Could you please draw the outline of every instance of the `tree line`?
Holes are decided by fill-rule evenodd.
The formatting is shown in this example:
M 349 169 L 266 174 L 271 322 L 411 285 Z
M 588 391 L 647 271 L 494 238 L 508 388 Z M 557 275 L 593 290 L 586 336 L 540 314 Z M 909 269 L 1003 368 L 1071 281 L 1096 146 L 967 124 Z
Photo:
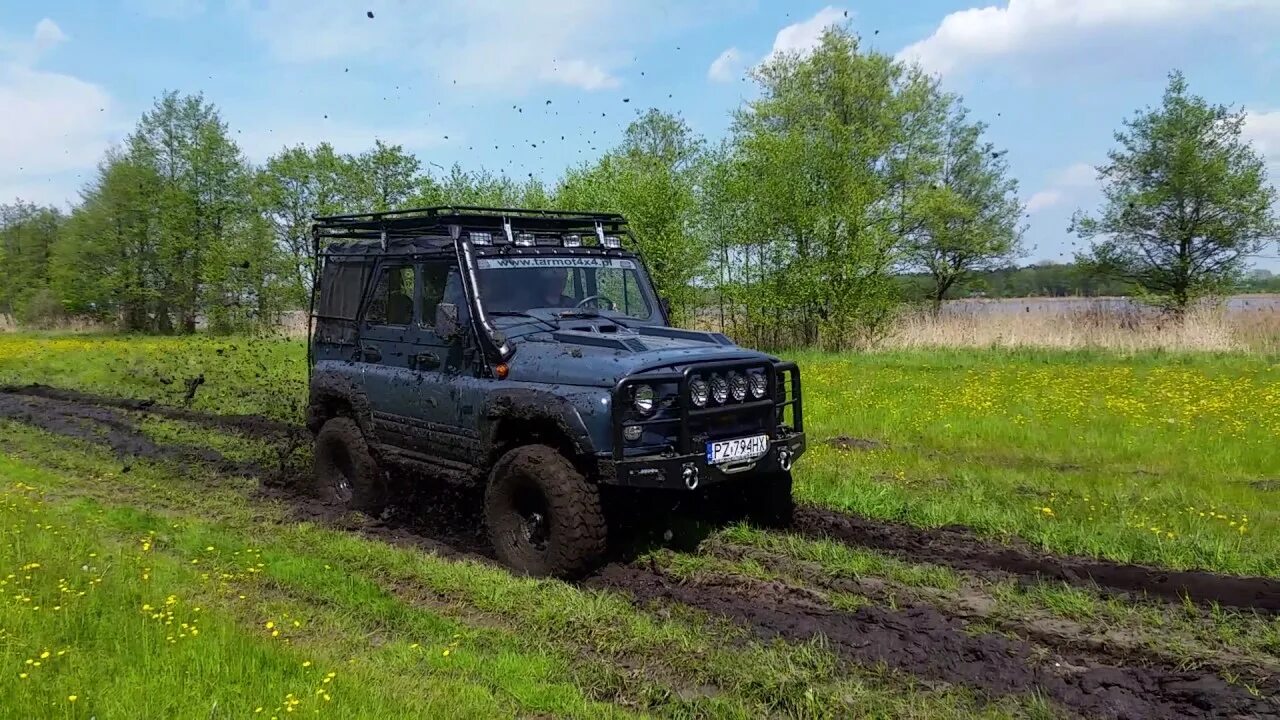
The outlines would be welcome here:
M 1000 278 L 1022 254 L 1024 208 L 1002 152 L 985 139 L 986 125 L 971 118 L 960 97 L 942 90 L 937 79 L 882 53 L 865 50 L 849 30 L 834 26 L 811 53 L 775 55 L 752 71 L 759 92 L 734 112 L 727 137 L 712 145 L 677 116 L 651 109 L 636 116 L 617 147 L 547 183 L 457 166 L 437 175 L 403 147 L 378 141 L 361 154 L 340 153 L 326 143 L 285 148 L 258 166 L 247 160 L 214 105 L 200 95 L 164 94 L 125 140 L 107 154 L 71 212 L 23 203 L 0 207 L 0 311 L 30 324 L 68 316 L 93 318 L 136 332 L 192 332 L 201 319 L 213 330 L 234 331 L 274 322 L 283 310 L 304 307 L 316 274 L 309 230 L 312 216 L 448 204 L 616 211 L 628 216 L 636 245 L 679 321 L 716 326 L 758 346 L 809 345 L 839 348 L 876 339 L 901 304 L 915 296 L 936 307 L 946 298 Z M 1072 229 L 1097 241 L 1074 267 L 1078 278 L 1105 278 L 1182 306 L 1239 278 L 1245 258 L 1275 234 L 1271 191 L 1259 156 L 1240 140 L 1241 115 L 1191 96 L 1175 74 L 1162 107 L 1130 120 L 1108 165 L 1098 169 L 1109 201 L 1099 217 L 1078 216 Z

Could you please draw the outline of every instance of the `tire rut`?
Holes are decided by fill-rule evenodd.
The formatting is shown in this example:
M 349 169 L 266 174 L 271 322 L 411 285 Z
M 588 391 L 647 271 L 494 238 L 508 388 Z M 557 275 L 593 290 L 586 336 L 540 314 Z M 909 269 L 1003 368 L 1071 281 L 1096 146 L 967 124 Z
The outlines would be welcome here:
M 797 507 L 793 532 L 813 539 L 833 539 L 847 544 L 872 548 L 915 562 L 949 566 L 961 570 L 993 574 L 999 577 L 1017 576 L 1060 581 L 1075 585 L 1095 585 L 1102 589 L 1180 602 L 1184 597 L 1201 604 L 1214 603 L 1229 607 L 1280 613 L 1280 579 L 1241 576 L 1196 570 L 1181 571 L 1082 557 L 1058 555 L 1036 550 L 1024 542 L 1006 545 L 981 537 L 971 529 L 960 527 L 924 528 L 874 519 L 810 505 Z
M 991 634 L 970 635 L 963 624 L 926 605 L 898 611 L 870 605 L 848 613 L 823 605 L 810 593 L 775 582 L 758 582 L 719 577 L 702 584 L 684 584 L 651 567 L 611 564 L 588 581 L 586 586 L 628 592 L 640 603 L 675 602 L 744 624 L 764 639 L 806 640 L 821 636 L 838 655 L 861 664 L 883 663 L 889 667 L 932 680 L 966 685 L 991 695 L 1021 695 L 1037 692 L 1084 716 L 1126 719 L 1280 717 L 1280 706 L 1270 699 L 1262 699 L 1211 674 L 1136 667 L 1098 665 L 1084 658 L 1061 656 L 1042 661 L 1031 644 Z

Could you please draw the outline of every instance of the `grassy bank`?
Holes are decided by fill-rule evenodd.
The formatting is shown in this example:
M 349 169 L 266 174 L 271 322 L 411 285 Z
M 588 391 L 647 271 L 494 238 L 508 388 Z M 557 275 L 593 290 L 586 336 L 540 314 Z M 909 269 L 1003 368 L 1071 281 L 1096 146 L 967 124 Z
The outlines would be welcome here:
M 797 467 L 797 491 L 804 500 L 920 525 L 965 524 L 995 537 L 1020 537 L 1053 551 L 1094 555 L 1120 560 L 1248 574 L 1280 575 L 1280 365 L 1265 356 L 1238 354 L 1183 354 L 992 350 L 915 350 L 860 354 L 797 354 L 804 373 L 807 425 L 813 450 Z M 202 378 L 191 406 L 220 413 L 249 413 L 298 422 L 305 391 L 305 346 L 298 340 L 11 335 L 0 335 L 0 383 L 39 383 L 181 404 L 193 380 Z

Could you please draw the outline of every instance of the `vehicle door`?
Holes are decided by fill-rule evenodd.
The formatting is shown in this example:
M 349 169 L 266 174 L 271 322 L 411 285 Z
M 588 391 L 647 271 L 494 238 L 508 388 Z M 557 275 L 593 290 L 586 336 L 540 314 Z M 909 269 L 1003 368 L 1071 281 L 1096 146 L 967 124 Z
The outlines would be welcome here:
M 449 447 L 452 435 L 456 434 L 457 413 L 450 388 L 452 373 L 444 371 L 455 341 L 436 338 L 433 326 L 436 305 L 440 303 L 450 263 L 443 260 L 425 262 L 385 261 L 379 268 L 363 317 L 360 352 L 367 395 L 372 406 L 373 425 L 378 442 L 414 453 L 437 454 L 442 447 Z

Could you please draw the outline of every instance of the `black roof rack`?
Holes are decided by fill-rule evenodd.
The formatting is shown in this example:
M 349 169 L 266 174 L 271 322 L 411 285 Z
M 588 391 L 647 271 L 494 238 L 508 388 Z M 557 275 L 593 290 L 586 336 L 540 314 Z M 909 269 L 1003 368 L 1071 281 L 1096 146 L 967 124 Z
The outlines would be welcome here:
M 381 240 L 385 238 L 411 238 L 428 234 L 447 233 L 450 226 L 457 225 L 461 230 L 504 231 L 504 221 L 509 221 L 514 231 L 535 233 L 544 232 L 594 234 L 598 223 L 606 234 L 627 233 L 626 221 L 620 214 L 594 213 L 469 206 L 438 206 L 418 209 L 313 217 L 313 231 L 316 239 Z

